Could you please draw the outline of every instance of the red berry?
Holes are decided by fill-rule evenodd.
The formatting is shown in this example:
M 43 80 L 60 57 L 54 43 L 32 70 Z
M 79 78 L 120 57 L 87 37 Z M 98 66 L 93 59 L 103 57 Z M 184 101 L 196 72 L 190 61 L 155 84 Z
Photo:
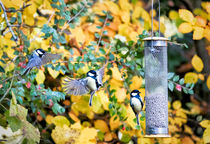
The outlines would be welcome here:
M 49 100 L 50 102 L 49 106 L 53 106 L 53 102 L 50 98 Z
M 177 84 L 176 83 L 176 88 L 178 91 L 182 91 L 182 89 L 181 85 Z
M 122 130 L 125 130 L 125 127 L 123 125 Z
M 37 115 L 40 115 L 40 112 L 38 110 Z
M 26 85 L 27 88 L 30 88 L 31 87 L 31 83 L 29 82 L 27 82 Z

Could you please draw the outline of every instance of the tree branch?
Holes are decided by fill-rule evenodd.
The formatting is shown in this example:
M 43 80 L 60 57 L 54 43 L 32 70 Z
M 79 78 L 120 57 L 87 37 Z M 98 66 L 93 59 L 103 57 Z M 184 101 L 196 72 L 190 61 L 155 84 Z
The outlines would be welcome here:
M 103 35 L 104 28 L 107 22 L 108 18 L 108 14 L 107 14 L 105 19 L 104 22 L 104 23 L 102 27 L 100 36 L 98 41 L 97 46 L 95 51 L 97 52 L 99 48 L 100 43 Z
M 6 12 L 9 13 L 15 12 L 22 11 L 26 8 L 30 6 L 32 4 L 26 4 L 28 5 L 23 4 L 23 6 L 19 9 L 15 10 L 17 9 L 7 9 Z
M 14 31 L 13 31 L 8 19 L 7 16 L 6 10 L 1 0 L 0 0 L 0 4 L 3 10 L 5 19 L 6 21 L 7 26 L 12 34 L 12 36 L 17 43 L 17 41 L 18 39 L 14 33 Z
M 1 102 L 7 95 L 12 87 L 13 82 L 14 78 L 14 76 L 11 81 L 10 86 L 7 90 L 6 92 L 0 100 L 0 104 Z M 14 70 L 13 75 L 15 75 L 16 70 Z
M 61 30 L 62 33 L 64 29 L 65 30 L 70 22 L 75 19 L 75 18 L 79 16 L 79 14 L 83 11 L 86 6 L 84 5 L 77 14 L 72 17 L 63 27 Z

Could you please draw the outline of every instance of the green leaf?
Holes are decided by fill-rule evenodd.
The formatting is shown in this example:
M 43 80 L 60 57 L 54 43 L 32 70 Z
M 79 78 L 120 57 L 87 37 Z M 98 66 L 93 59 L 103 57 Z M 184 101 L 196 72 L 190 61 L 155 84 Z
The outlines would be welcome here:
M 7 121 L 12 131 L 14 132 L 20 129 L 22 126 L 21 120 L 16 117 L 12 116 L 13 117 L 9 116 L 9 112 L 8 110 L 5 114 Z
M 121 140 L 121 141 L 125 143 L 128 143 L 131 139 L 130 135 L 125 133 L 124 132 Z
M 106 26 L 110 26 L 110 23 L 106 23 Z
M 21 24 L 22 22 L 22 16 L 21 12 L 17 12 L 17 16 L 18 24 Z
M 169 90 L 173 92 L 175 86 L 174 86 L 173 82 L 169 81 L 168 86 L 168 88 L 171 89 Z
M 6 73 L 5 72 L 5 71 L 3 67 L 1 65 L 0 68 L 0 72 Z
M 96 28 L 101 29 L 103 28 L 100 26 L 96 26 Z
M 179 84 L 182 85 L 184 84 L 184 78 L 183 78 L 179 80 Z
M 184 93 L 187 94 L 188 94 L 188 90 L 185 88 L 183 88 Z
M 22 131 L 24 132 L 24 136 L 31 142 L 38 143 L 40 142 L 40 133 L 37 127 L 36 129 L 32 124 L 27 121 L 23 121 Z
M 177 75 L 178 76 L 174 76 L 173 81 L 176 82 L 179 80 L 179 76 Z
M 98 131 L 97 136 L 100 141 L 103 141 L 104 137 L 104 133 L 100 131 Z
M 64 26 L 65 20 L 64 19 L 60 19 L 59 18 L 58 23 L 60 26 Z
M 95 37 L 98 38 L 101 36 L 97 33 L 95 33 Z
M 11 17 L 10 22 L 11 24 L 12 22 L 12 24 L 16 22 L 17 18 L 16 20 L 16 17 Z
M 190 90 L 188 90 L 189 95 L 190 94 L 194 94 L 194 92 L 191 88 Z
M 169 72 L 167 78 L 170 79 L 175 75 L 173 72 Z

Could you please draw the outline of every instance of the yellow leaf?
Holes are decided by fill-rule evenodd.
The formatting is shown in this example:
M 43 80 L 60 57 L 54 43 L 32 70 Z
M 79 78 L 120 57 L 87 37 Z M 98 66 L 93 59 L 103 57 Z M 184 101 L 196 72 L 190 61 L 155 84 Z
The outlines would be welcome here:
M 185 83 L 196 83 L 198 79 L 198 75 L 197 74 L 192 72 L 189 72 L 185 74 L 184 79 Z
M 193 38 L 193 40 L 199 40 L 203 38 L 204 34 L 204 29 L 200 27 L 194 27 Z
M 131 81 L 132 82 L 130 86 L 130 88 L 131 90 L 138 89 L 141 87 L 143 81 L 142 77 L 134 76 Z
M 122 103 L 120 102 L 124 102 L 124 101 L 126 97 L 126 89 L 124 88 L 118 88 L 116 92 L 116 95 L 118 102 Z
M 72 36 L 76 39 L 76 43 L 78 47 L 81 47 L 81 43 L 82 45 L 84 43 L 86 38 L 82 28 L 81 27 L 77 27 L 73 29 L 71 29 Z
M 71 128 L 76 129 L 81 129 L 82 128 L 80 122 L 79 121 L 71 125 Z
M 202 74 L 198 74 L 198 78 L 203 81 L 204 79 L 204 75 Z
M 76 144 L 95 144 L 96 142 L 97 130 L 93 128 L 84 128 L 81 132 L 81 133 L 76 142 Z
M 200 16 L 196 16 L 196 25 L 198 26 L 205 27 L 207 22 L 208 21 Z
M 95 121 L 94 122 L 94 126 L 95 128 L 100 130 L 100 131 L 104 133 L 109 131 L 109 129 L 106 122 L 102 120 L 97 120 Z
M 23 0 L 3 0 L 2 2 L 6 8 L 11 8 L 12 7 L 16 9 L 18 9 L 22 7 L 24 2 Z
M 78 139 L 80 132 L 80 130 L 71 128 L 66 125 L 62 126 L 63 127 L 59 126 L 56 126 L 54 130 L 52 130 L 51 136 L 53 140 L 56 144 L 60 144 L 73 143 Z
M 116 120 L 114 120 L 115 117 L 114 116 L 110 118 L 109 122 L 110 128 L 112 131 L 119 128 L 119 127 L 121 123 L 119 119 L 119 118 L 118 116 Z
M 45 119 L 48 124 L 54 123 L 52 121 L 54 117 L 51 115 L 47 115 Z
M 210 76 L 208 76 L 207 80 L 206 84 L 207 82 L 207 86 L 210 91 Z
M 194 55 L 191 62 L 192 64 L 192 65 L 197 72 L 201 72 L 203 69 L 204 65 L 200 57 L 196 55 Z
M 114 67 L 111 68 L 113 78 L 116 80 L 122 81 L 123 80 L 121 76 L 121 74 L 117 66 L 115 64 Z
M 206 27 L 204 30 L 204 36 L 209 42 L 210 40 L 210 27 Z
M 129 105 L 127 108 L 128 119 L 127 117 L 126 123 L 127 123 L 133 128 L 131 129 L 135 129 L 136 123 L 132 120 L 135 118 L 136 118 L 134 113 L 131 107 Z
M 113 138 L 112 133 L 109 132 L 105 134 L 104 137 L 104 141 L 111 141 Z
M 100 90 L 97 92 L 97 96 L 101 97 L 100 98 L 100 100 L 102 103 L 104 110 L 109 110 L 108 106 L 109 104 L 109 98 L 108 93 L 105 93 L 104 90 Z
M 68 113 L 69 117 L 76 122 L 80 121 L 76 115 L 72 112 L 72 111 Z
M 179 15 L 177 11 L 173 10 L 172 9 L 169 13 L 169 18 L 173 20 L 175 20 L 179 18 Z
M 62 116 L 57 116 L 52 119 L 52 124 L 53 122 L 56 126 L 60 126 L 61 127 L 65 125 L 69 126 L 70 124 L 70 123 L 66 117 Z
M 49 67 L 47 68 L 50 75 L 55 79 L 57 78 L 57 77 L 60 73 L 60 72 L 52 69 L 52 68 Z
M 127 11 L 121 11 L 120 14 L 121 19 L 125 24 L 126 22 L 126 24 L 130 22 L 130 11 L 126 10 Z
M 182 105 L 180 101 L 179 100 L 175 100 L 177 101 L 173 102 L 173 108 L 176 110 L 180 109 Z
M 94 13 L 101 16 L 105 16 L 105 15 L 102 11 L 104 10 L 105 11 L 109 10 L 108 9 L 104 3 L 100 2 L 99 2 L 95 4 L 94 4 L 92 9 Z
M 135 7 L 135 8 L 132 14 L 132 20 L 135 20 L 140 17 L 143 10 L 143 8 L 141 7 L 137 7 L 139 6 Z
M 192 13 L 188 10 L 184 9 L 180 9 L 179 12 L 179 14 L 180 18 L 187 22 L 188 22 L 192 24 L 194 23 L 194 17 Z
M 40 84 L 43 84 L 45 80 L 45 76 L 43 71 L 39 69 L 37 75 L 36 73 L 36 78 L 35 78 L 37 82 L 38 86 Z
M 180 24 L 178 29 L 179 31 L 179 32 L 183 33 L 187 33 L 192 32 L 193 28 L 192 30 L 192 25 L 189 23 L 184 23 Z
M 206 127 L 210 126 L 210 120 L 204 120 L 199 123 L 203 128 L 208 128 Z
M 182 142 L 181 140 L 182 144 L 194 144 L 193 140 L 188 136 L 184 136 L 186 137 L 182 138 Z
M 107 7 L 109 11 L 115 15 L 119 15 L 119 6 L 115 3 L 111 1 L 105 1 L 104 3 Z
M 206 144 L 210 143 L 210 126 L 208 126 L 205 130 L 203 134 L 203 139 L 205 144 Z
M 189 134 L 192 135 L 193 135 L 193 131 L 192 131 L 191 127 L 190 127 L 186 125 L 184 125 L 184 132 Z
M 104 111 L 102 103 L 100 98 L 96 93 L 93 97 L 93 99 L 92 104 L 93 102 L 91 109 L 92 107 L 92 111 L 97 114 L 101 114 L 105 112 Z
M 132 8 L 132 7 L 128 0 L 120 0 L 118 1 L 120 6 L 120 7 L 122 10 L 126 10 L 130 11 Z

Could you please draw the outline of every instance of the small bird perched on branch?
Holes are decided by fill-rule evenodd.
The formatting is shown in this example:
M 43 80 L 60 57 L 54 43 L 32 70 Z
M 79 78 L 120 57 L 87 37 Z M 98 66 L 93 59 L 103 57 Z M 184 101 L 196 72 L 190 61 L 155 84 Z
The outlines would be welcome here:
M 50 62 L 55 59 L 58 59 L 62 56 L 58 54 L 52 54 L 47 52 L 40 48 L 41 49 L 38 49 L 34 50 L 32 54 L 29 58 L 29 60 L 25 70 L 23 74 L 22 75 L 28 74 L 32 69 L 34 67 L 40 68 L 42 66 L 40 65 L 48 64 L 46 63 Z
M 88 71 L 85 78 L 81 79 L 76 79 L 74 80 L 68 77 L 66 78 L 68 79 L 64 79 L 63 86 L 64 84 L 64 90 L 67 94 L 78 95 L 82 95 L 88 93 L 90 90 L 91 97 L 90 95 L 89 106 L 92 106 L 92 99 L 95 92 L 99 90 L 102 85 L 103 87 L 103 83 L 102 81 L 104 74 L 105 65 L 103 67 L 98 70 L 92 70 Z
M 139 113 L 142 111 L 144 104 L 142 100 L 140 94 L 139 96 L 140 92 L 137 90 L 133 90 L 130 94 L 130 105 L 132 108 L 132 109 L 136 116 L 137 121 L 137 125 L 139 125 Z

